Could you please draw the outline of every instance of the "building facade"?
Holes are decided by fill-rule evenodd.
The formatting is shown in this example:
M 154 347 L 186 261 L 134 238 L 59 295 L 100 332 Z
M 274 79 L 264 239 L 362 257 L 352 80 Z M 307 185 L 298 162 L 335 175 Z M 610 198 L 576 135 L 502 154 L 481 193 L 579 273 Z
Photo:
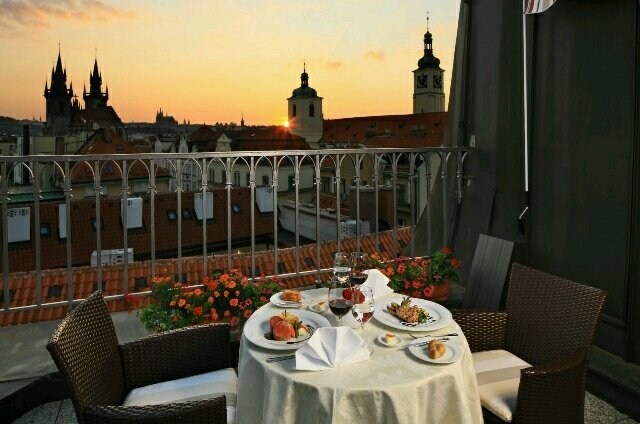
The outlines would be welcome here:
M 424 53 L 423 57 L 419 59 L 417 69 L 413 71 L 414 77 L 413 113 L 445 112 L 445 100 L 443 76 L 444 70 L 440 68 L 440 61 L 433 53 L 433 37 L 428 29 L 424 36 Z

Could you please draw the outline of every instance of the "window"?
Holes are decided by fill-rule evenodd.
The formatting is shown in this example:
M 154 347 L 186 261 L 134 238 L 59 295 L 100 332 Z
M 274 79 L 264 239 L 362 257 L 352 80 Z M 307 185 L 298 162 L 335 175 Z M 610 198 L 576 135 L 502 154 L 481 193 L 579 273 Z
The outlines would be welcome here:
M 226 182 L 225 179 L 225 172 L 226 171 L 222 170 L 220 172 L 220 179 L 221 183 L 225 183 Z
M 142 276 L 140 277 L 136 277 L 134 281 L 134 289 L 136 292 L 144 290 L 147 286 L 147 277 Z
M 104 174 L 107 175 L 113 175 L 114 173 L 113 168 L 111 164 L 106 164 L 104 167 Z
M 192 214 L 191 210 L 187 208 L 183 208 L 182 211 L 182 216 L 183 220 L 189 220 L 192 218 Z
M 41 225 L 40 223 L 40 236 L 42 237 L 46 237 L 50 236 L 51 229 L 50 224 L 46 223 L 42 223 Z
M 402 185 L 398 185 L 397 188 L 397 201 L 400 203 L 407 203 L 406 198 L 406 186 Z
M 238 203 L 233 203 L 231 207 L 233 215 L 234 214 L 240 214 L 241 210 L 240 207 Z
M 9 301 L 11 302 L 14 300 L 15 294 L 16 291 L 14 289 L 10 289 L 9 292 Z M 3 304 L 4 302 L 4 290 L 0 290 L 0 304 Z
M 321 186 L 322 191 L 326 193 L 330 193 L 331 191 L 331 177 L 323 176 L 325 177 L 321 177 L 321 182 L 322 188 Z
M 235 173 L 234 171 L 234 180 L 233 184 L 236 186 L 240 186 L 240 172 L 236 171 Z
M 296 106 L 297 105 L 293 104 L 292 109 L 292 117 L 296 117 L 297 113 Z
M 262 175 L 262 185 L 264 186 L 268 186 L 270 184 L 269 180 L 269 176 L 267 175 Z
M 246 173 L 246 186 L 249 186 L 250 184 L 250 174 L 248 173 Z
M 279 275 L 280 274 L 285 274 L 287 271 L 285 264 L 282 262 L 278 262 L 277 267 Z
M 314 259 L 308 256 L 304 258 L 304 262 L 306 266 L 311 267 L 315 266 Z
M 97 228 L 96 218 L 92 218 L 91 221 L 91 226 L 93 231 L 95 232 Z M 104 223 L 102 219 L 101 218 L 100 229 L 102 232 L 104 229 Z
M 340 182 L 341 188 L 340 193 L 344 196 L 346 192 L 346 182 L 344 178 L 341 178 Z
M 52 297 L 60 297 L 62 294 L 62 285 L 52 285 L 48 287 L 47 297 L 51 298 Z
M 315 115 L 315 108 L 314 104 L 310 104 L 309 107 L 309 117 L 314 117 Z
M 295 178 L 293 175 L 289 175 L 288 178 L 288 190 L 292 191 L 293 190 L 295 189 Z
M 168 221 L 171 223 L 176 222 L 177 218 L 177 215 L 175 210 L 167 210 L 166 212 Z

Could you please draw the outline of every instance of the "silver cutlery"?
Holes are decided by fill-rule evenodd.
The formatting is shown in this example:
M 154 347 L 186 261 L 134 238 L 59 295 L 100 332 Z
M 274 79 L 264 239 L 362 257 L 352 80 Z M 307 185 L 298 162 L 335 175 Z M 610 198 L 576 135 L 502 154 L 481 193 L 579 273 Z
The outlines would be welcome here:
M 273 357 L 267 358 L 266 362 L 269 363 L 277 362 L 291 359 L 295 358 L 295 354 L 291 354 L 293 355 L 288 355 Z
M 440 338 L 436 338 L 432 339 L 428 342 L 423 342 L 414 344 L 410 344 L 407 346 L 412 347 L 418 347 L 425 346 L 429 344 L 431 340 L 447 341 L 450 340 L 448 337 L 444 337 Z
M 458 333 L 449 333 L 451 334 L 434 335 L 431 337 L 447 337 L 458 336 Z M 427 337 L 430 335 L 416 336 L 410 333 L 409 334 L 413 339 L 417 339 Z

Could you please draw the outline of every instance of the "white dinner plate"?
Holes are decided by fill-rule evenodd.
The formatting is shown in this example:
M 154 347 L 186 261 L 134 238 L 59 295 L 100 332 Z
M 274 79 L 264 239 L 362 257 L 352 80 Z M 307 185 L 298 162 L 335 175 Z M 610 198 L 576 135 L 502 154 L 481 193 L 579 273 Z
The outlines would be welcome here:
M 428 321 L 422 324 L 411 324 L 405 323 L 387 310 L 387 306 L 394 302 L 400 304 L 403 299 L 403 295 L 395 295 L 386 296 L 380 300 L 380 306 L 376 305 L 376 312 L 374 315 L 374 319 L 387 326 L 397 329 L 413 332 L 422 332 L 435 330 L 443 328 L 450 324 L 452 320 L 451 312 L 446 308 L 439 304 L 427 300 L 415 298 L 411 298 L 411 303 L 426 310 L 429 316 Z
M 262 313 L 258 314 L 254 314 L 244 325 L 243 333 L 248 340 L 257 346 L 273 350 L 296 350 L 306 344 L 306 340 L 293 344 L 272 340 L 265 338 L 265 333 L 270 333 L 270 326 L 269 322 L 272 316 L 279 315 L 278 313 Z M 298 316 L 303 324 L 312 326 L 316 330 L 323 327 L 330 327 L 331 325 L 327 319 L 320 315 L 311 311 L 297 310 L 294 314 Z
M 446 340 L 441 342 L 446 346 L 446 351 L 442 357 L 433 360 L 428 354 L 428 345 L 420 346 L 416 346 L 416 344 L 427 342 L 435 337 L 424 337 L 413 341 L 409 346 L 409 351 L 417 358 L 424 361 L 436 364 L 449 364 L 458 361 L 462 356 L 463 350 L 455 340 Z
M 301 302 L 297 302 L 285 301 L 281 299 L 282 292 L 278 292 L 273 294 L 270 299 L 271 304 L 278 307 L 287 308 L 299 308 L 307 304 L 311 300 L 308 295 L 301 291 Z

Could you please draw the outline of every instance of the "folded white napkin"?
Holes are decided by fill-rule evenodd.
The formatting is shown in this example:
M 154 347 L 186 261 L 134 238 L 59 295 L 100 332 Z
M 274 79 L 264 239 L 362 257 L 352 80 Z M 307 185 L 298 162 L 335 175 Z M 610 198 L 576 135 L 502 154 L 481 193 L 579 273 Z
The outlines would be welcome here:
M 364 361 L 368 360 L 370 354 L 363 339 L 351 328 L 344 326 L 339 327 L 324 327 L 318 329 L 304 346 L 297 350 L 296 355 L 296 369 L 301 370 L 305 370 L 316 371 Z
M 376 269 L 370 269 L 365 272 L 368 276 L 367 280 L 361 286 L 370 287 L 372 290 L 374 298 L 382 296 L 393 293 L 392 289 L 388 287 L 389 278 L 384 275 L 380 270 Z

